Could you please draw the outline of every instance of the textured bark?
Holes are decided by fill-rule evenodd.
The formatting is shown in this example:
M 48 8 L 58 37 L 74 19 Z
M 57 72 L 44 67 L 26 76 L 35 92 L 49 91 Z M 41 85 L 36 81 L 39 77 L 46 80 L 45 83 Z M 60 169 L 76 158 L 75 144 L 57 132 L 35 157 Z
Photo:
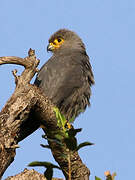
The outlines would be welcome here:
M 43 95 L 39 88 L 35 86 L 30 84 L 30 81 L 34 75 L 37 71 L 37 66 L 39 62 L 36 58 L 33 49 L 28 52 L 29 56 L 25 58 L 11 57 L 0 57 L 0 65 L 5 64 L 18 64 L 23 65 L 25 68 L 20 77 L 16 75 L 16 70 L 12 72 L 15 77 L 16 88 L 12 96 L 8 101 L 0 113 L 0 173 L 1 178 L 7 167 L 13 162 L 15 155 L 15 150 L 18 146 L 17 143 L 25 138 L 41 126 L 46 134 L 48 139 L 55 139 L 57 134 L 61 131 L 57 126 L 57 122 L 55 114 L 53 110 L 54 106 L 48 98 Z M 77 152 L 72 151 L 67 148 L 65 143 L 62 138 L 62 146 L 59 144 L 52 141 L 48 140 L 49 145 L 51 149 L 53 156 L 60 166 L 67 180 L 68 179 L 69 173 L 69 162 L 71 167 L 71 178 L 81 180 L 89 180 L 89 170 L 82 162 Z M 70 154 L 70 159 L 64 157 L 69 157 Z
M 17 175 L 6 178 L 5 180 L 48 180 L 44 177 L 45 176 L 39 173 L 34 170 L 23 169 L 25 170 L 21 173 L 17 174 Z M 51 180 L 62 180 L 64 179 L 54 178 Z

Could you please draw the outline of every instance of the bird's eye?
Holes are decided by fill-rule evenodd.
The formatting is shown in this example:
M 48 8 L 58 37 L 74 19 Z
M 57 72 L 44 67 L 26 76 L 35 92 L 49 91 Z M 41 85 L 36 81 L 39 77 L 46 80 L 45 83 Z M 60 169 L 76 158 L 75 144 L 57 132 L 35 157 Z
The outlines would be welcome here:
M 61 40 L 62 39 L 58 38 L 58 42 L 61 42 Z
M 60 45 L 65 41 L 61 38 L 56 38 L 53 42 L 54 45 L 58 47 L 60 47 Z

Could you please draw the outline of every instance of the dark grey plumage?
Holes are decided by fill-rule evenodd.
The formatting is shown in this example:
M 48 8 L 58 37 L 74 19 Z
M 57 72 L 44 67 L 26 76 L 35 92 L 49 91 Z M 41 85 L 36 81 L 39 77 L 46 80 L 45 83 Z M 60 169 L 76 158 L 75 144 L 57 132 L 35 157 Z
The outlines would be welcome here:
M 86 53 L 85 47 L 81 39 L 73 32 L 65 29 L 61 29 L 52 35 L 49 41 L 54 47 L 48 50 L 54 51 L 52 57 L 43 65 L 38 74 L 35 81 L 35 85 L 41 88 L 45 95 L 49 97 L 51 100 L 60 110 L 65 116 L 68 120 L 74 116 L 76 117 L 80 112 L 85 110 L 88 104 L 90 104 L 89 100 L 91 93 L 91 85 L 94 84 L 94 79 L 88 55 Z M 59 38 L 63 41 L 59 46 L 59 41 L 57 44 L 53 41 L 60 39 Z M 59 47 L 56 46 L 58 44 Z M 58 48 L 54 48 L 55 46 Z

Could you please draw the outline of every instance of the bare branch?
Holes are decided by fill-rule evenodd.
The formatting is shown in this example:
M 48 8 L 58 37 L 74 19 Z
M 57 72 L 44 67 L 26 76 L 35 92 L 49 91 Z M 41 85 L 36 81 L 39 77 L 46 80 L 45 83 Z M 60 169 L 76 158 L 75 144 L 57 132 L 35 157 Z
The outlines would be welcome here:
M 28 52 L 28 54 L 29 56 L 25 58 L 22 58 L 14 56 L 10 56 L 0 57 L 0 65 L 7 64 L 15 64 L 24 66 L 26 69 L 32 67 L 33 65 L 33 58 L 28 58 L 31 57 L 35 57 L 35 50 L 33 50 L 30 48 Z M 35 62 L 38 66 L 39 63 L 39 60 L 35 59 L 35 60 L 34 64 Z
M 4 180 L 48 180 L 43 176 L 45 175 L 42 175 L 34 170 L 32 170 L 24 169 L 24 171 L 14 176 L 9 177 L 6 179 Z M 51 180 L 62 180 L 64 179 L 54 178 Z
M 13 56 L 7 56 L 5 57 L 0 57 L 0 65 L 5 64 L 16 64 L 21 65 L 25 67 L 26 67 L 26 61 L 24 61 L 24 59 L 19 57 Z
M 5 106 L 0 113 L 0 173 L 1 178 L 6 169 L 11 163 L 14 159 L 15 154 L 15 150 L 18 146 L 18 142 L 25 138 L 37 129 L 42 125 L 43 129 L 46 134 L 48 138 L 48 142 L 52 152 L 53 156 L 60 166 L 67 180 L 68 178 L 69 166 L 67 158 L 70 152 L 70 159 L 71 179 L 85 180 L 89 180 L 89 170 L 82 162 L 77 152 L 73 151 L 68 149 L 63 139 L 61 139 L 62 145 L 58 144 L 54 141 L 50 141 L 49 139 L 55 139 L 57 134 L 61 131 L 57 125 L 57 120 L 54 111 L 54 106 L 48 98 L 43 95 L 39 88 L 35 86 L 30 84 L 30 81 L 36 72 L 37 70 L 37 66 L 39 62 L 36 58 L 33 50 L 30 49 L 29 56 L 23 59 L 16 57 L 0 57 L 0 64 L 15 63 L 19 64 L 24 66 L 25 68 L 21 75 L 22 76 L 17 76 L 15 70 L 13 73 L 15 77 L 16 84 L 16 88 L 11 98 L 7 102 Z

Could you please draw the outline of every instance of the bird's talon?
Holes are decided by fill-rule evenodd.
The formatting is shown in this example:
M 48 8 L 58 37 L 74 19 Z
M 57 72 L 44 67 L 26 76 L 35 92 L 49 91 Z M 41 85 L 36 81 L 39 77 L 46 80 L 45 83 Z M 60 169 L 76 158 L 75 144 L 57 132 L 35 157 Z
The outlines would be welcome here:
M 68 129 L 71 129 L 72 127 L 72 126 L 68 121 L 67 124 L 66 124 Z

